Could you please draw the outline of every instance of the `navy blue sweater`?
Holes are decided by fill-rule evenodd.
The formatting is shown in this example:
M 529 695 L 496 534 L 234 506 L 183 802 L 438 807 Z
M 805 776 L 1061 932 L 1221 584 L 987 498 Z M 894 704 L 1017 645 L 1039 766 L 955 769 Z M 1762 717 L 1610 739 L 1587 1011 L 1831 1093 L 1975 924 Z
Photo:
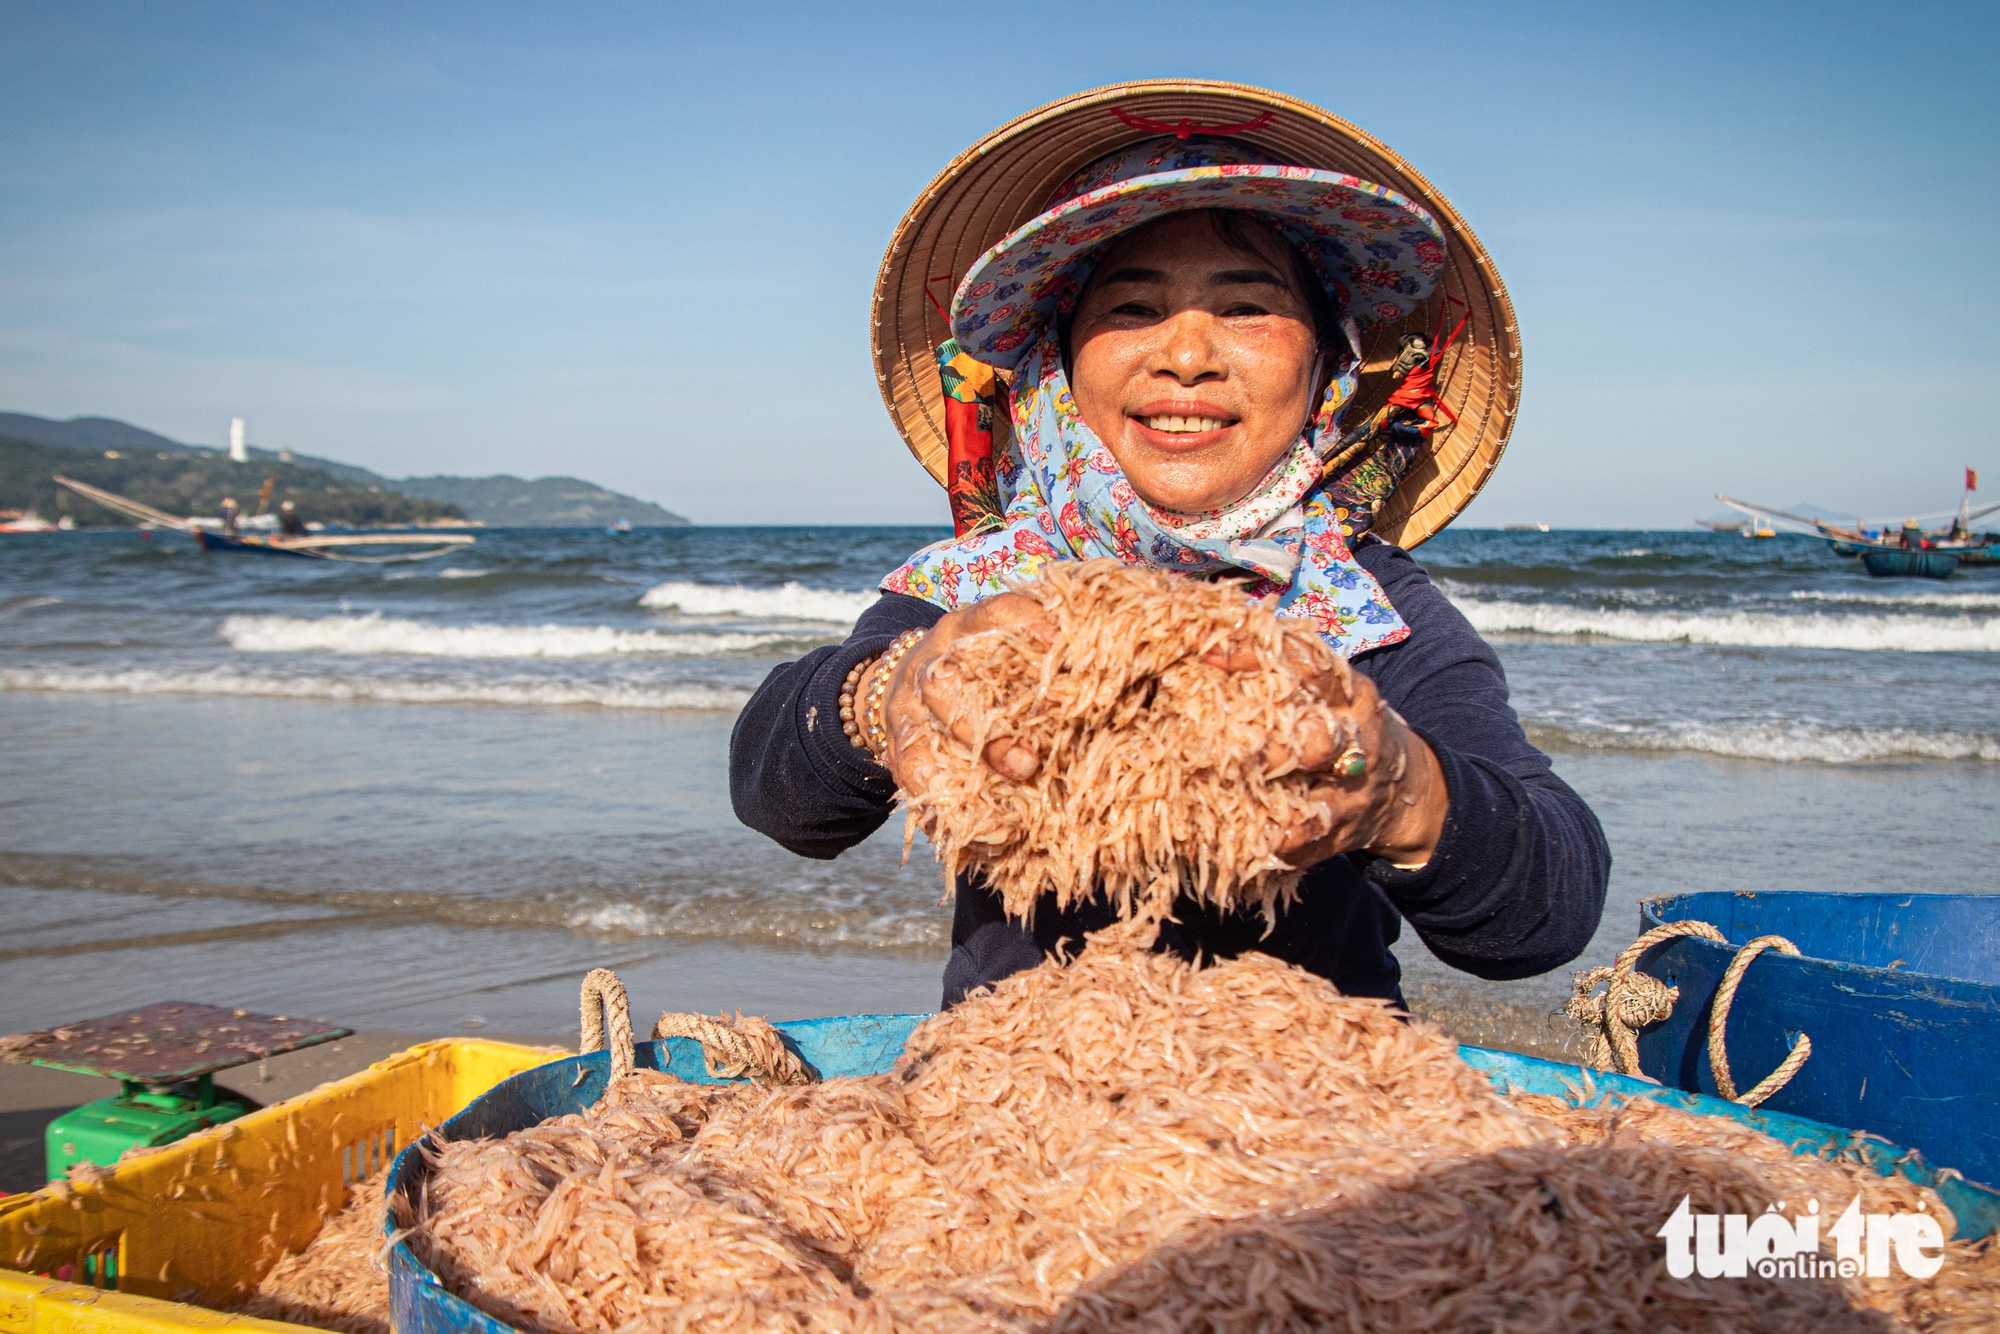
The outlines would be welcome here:
M 1379 542 L 1365 542 L 1355 553 L 1413 631 L 1406 640 L 1352 660 L 1436 753 L 1449 789 L 1448 813 L 1433 857 L 1422 869 L 1403 870 L 1364 854 L 1334 857 L 1307 871 L 1297 900 L 1267 937 L 1260 914 L 1225 915 L 1182 904 L 1162 943 L 1186 956 L 1229 957 L 1249 948 L 1262 950 L 1326 977 L 1346 994 L 1400 999 L 1400 967 L 1389 950 L 1407 919 L 1441 960 L 1486 979 L 1515 979 L 1547 972 L 1579 956 L 1599 924 L 1610 866 L 1609 850 L 1595 815 L 1529 742 L 1512 710 L 1498 658 L 1406 552 Z M 856 661 L 881 653 L 902 630 L 932 625 L 943 613 L 933 603 L 887 593 L 861 617 L 851 638 L 775 669 L 736 721 L 732 737 L 731 788 L 737 817 L 800 856 L 830 859 L 875 832 L 891 814 L 894 783 L 887 771 L 851 745 L 840 727 L 837 696 Z M 958 884 L 943 1003 L 951 1006 L 969 990 L 1034 965 L 1062 944 L 1110 922 L 1109 906 L 1041 907 L 1028 928 L 1006 921 L 997 896 L 973 876 Z

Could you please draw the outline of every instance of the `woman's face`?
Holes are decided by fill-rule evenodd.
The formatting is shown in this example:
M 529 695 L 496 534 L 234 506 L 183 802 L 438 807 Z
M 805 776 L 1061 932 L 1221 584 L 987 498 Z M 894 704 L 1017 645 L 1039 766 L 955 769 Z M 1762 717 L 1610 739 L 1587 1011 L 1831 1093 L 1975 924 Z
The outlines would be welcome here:
M 1318 349 L 1310 309 L 1297 283 L 1289 247 L 1270 227 L 1246 218 L 1250 253 L 1227 242 L 1207 213 L 1183 213 L 1139 229 L 1108 251 L 1081 296 L 1071 330 L 1071 387 L 1083 420 L 1109 448 L 1138 495 L 1155 508 L 1191 514 L 1226 507 L 1249 493 L 1295 442 L 1306 424 Z

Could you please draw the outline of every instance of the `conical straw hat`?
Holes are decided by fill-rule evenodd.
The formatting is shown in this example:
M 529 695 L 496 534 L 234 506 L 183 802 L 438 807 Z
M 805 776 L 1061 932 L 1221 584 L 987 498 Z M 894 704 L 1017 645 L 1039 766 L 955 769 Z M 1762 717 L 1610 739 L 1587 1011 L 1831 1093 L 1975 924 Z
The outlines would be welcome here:
M 873 349 L 884 402 L 914 456 L 943 485 L 947 454 L 942 391 L 933 351 L 949 332 L 933 301 L 948 303 L 959 280 L 987 250 L 1049 207 L 1051 193 L 1081 167 L 1129 144 L 1159 136 L 1159 128 L 1134 127 L 1133 120 L 1200 131 L 1226 128 L 1227 138 L 1269 149 L 1273 162 L 1348 173 L 1403 194 L 1430 212 L 1446 234 L 1443 280 L 1425 303 L 1404 319 L 1374 324 L 1363 331 L 1364 373 L 1347 421 L 1361 421 L 1384 401 L 1391 388 L 1386 373 L 1404 333 L 1446 331 L 1469 315 L 1465 331 L 1440 364 L 1441 399 L 1458 423 L 1438 431 L 1376 518 L 1372 531 L 1386 540 L 1412 548 L 1444 528 L 1477 495 L 1505 448 L 1518 408 L 1522 358 L 1514 310 L 1490 257 L 1456 210 L 1419 172 L 1373 136 L 1308 102 L 1253 86 L 1206 80 L 1151 80 L 1096 88 L 1047 104 L 997 129 L 954 159 L 921 194 L 897 227 L 879 271 L 873 307 Z

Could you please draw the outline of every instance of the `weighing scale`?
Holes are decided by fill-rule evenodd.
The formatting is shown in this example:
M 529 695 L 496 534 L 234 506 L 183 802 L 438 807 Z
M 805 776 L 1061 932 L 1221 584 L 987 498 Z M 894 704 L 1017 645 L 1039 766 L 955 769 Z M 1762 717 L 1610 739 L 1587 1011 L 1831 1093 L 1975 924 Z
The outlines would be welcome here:
M 46 1127 L 46 1162 L 50 1180 L 60 1179 L 78 1162 L 110 1169 L 128 1149 L 164 1145 L 258 1109 L 256 1102 L 213 1085 L 214 1073 L 351 1035 L 351 1030 L 317 1022 L 183 1001 L 167 1001 L 129 1012 L 63 1025 L 44 1031 L 0 1038 L 0 1059 L 119 1080 L 122 1092 L 64 1113 Z

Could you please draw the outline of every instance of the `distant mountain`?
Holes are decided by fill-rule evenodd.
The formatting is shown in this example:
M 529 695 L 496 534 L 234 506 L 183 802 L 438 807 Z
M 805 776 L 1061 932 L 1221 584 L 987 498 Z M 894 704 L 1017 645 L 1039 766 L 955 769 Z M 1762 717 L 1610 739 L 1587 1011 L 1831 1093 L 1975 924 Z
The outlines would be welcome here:
M 469 519 L 492 526 L 556 527 L 609 525 L 622 520 L 634 527 L 685 526 L 691 521 L 657 505 L 570 476 L 525 480 L 508 475 L 474 478 L 447 476 L 393 479 L 358 466 L 304 454 L 285 454 L 253 446 L 248 451 L 252 466 L 289 465 L 312 469 L 345 486 L 420 499 L 460 511 Z M 0 437 L 101 456 L 103 451 L 224 458 L 224 452 L 210 447 L 187 445 L 121 421 L 98 417 L 78 417 L 63 422 L 19 413 L 0 413 Z
M 97 417 L 80 417 L 65 421 L 56 421 L 23 414 L 0 412 L 0 436 L 63 449 L 90 451 L 116 450 L 120 451 L 185 452 L 189 447 L 149 431 L 112 419 Z
M 1851 526 L 1860 522 L 1854 515 L 1843 511 L 1833 511 L 1817 505 L 1801 502 L 1781 507 L 1781 512 L 1807 520 L 1819 520 L 1842 526 Z M 1695 523 L 1702 527 L 1719 531 L 1731 531 L 1742 528 L 1747 517 L 1739 511 L 1731 510 L 1711 517 L 1695 519 Z
M 445 476 L 409 477 L 394 483 L 404 493 L 459 507 L 468 517 L 492 526 L 601 526 L 623 521 L 634 527 L 686 526 L 690 521 L 657 505 L 597 486 L 581 479 L 559 476 L 527 480 L 504 474 L 481 478 Z
M 51 521 L 67 515 L 86 527 L 129 527 L 133 521 L 57 485 L 53 479 L 58 472 L 169 513 L 184 516 L 217 516 L 223 497 L 234 497 L 245 516 L 256 512 L 263 482 L 270 481 L 269 508 L 290 500 L 306 520 L 363 526 L 463 520 L 466 516 L 453 505 L 334 477 L 322 469 L 261 460 L 240 465 L 213 451 L 135 449 L 129 436 L 123 449 L 67 448 L 0 436 L 0 509 L 29 510 Z
M 1859 517 L 1847 511 L 1837 511 L 1805 502 L 1799 502 L 1783 507 L 1787 513 L 1795 514 L 1807 519 L 1815 519 L 1837 524 L 1850 525 L 1859 522 Z

